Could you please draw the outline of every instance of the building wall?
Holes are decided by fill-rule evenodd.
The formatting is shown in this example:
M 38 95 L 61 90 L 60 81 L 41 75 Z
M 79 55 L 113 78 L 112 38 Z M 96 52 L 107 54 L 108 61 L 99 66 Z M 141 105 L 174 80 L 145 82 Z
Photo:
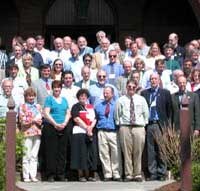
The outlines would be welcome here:
M 106 1 L 107 7 L 112 11 L 112 15 L 114 19 L 114 37 L 113 41 L 123 41 L 123 37 L 128 34 L 135 36 L 141 35 L 145 37 L 149 43 L 156 41 L 162 43 L 166 40 L 169 33 L 172 32 L 177 32 L 180 36 L 183 44 L 189 40 L 195 38 L 199 38 L 200 26 L 200 2 L 197 0 L 186 0 L 178 1 L 170 0 L 166 1 L 154 0 L 139 0 L 141 1 L 133 0 L 98 0 L 98 2 Z M 55 0 L 42 0 L 38 1 L 34 0 L 2 0 L 0 10 L 0 35 L 4 44 L 7 42 L 11 43 L 11 39 L 15 34 L 19 34 L 25 37 L 41 34 L 46 35 L 47 27 L 48 23 L 46 17 L 50 8 L 54 5 Z M 84 19 L 80 19 L 77 23 L 77 19 L 76 21 L 78 27 L 81 23 L 83 28 L 84 24 Z M 96 24 L 91 19 L 89 23 Z M 88 24 L 86 26 L 84 30 L 87 31 Z M 183 8 L 180 10 L 180 3 Z M 11 47 L 7 44 L 7 48 Z M 89 0 L 92 2 L 95 0 Z

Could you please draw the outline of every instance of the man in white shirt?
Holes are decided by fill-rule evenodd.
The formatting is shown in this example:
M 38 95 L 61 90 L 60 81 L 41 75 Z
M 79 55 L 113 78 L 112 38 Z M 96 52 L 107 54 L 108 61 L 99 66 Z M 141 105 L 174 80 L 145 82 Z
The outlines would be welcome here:
M 78 91 L 80 88 L 74 85 L 73 84 L 74 79 L 74 75 L 72 71 L 66 71 L 62 74 L 63 86 L 61 93 L 61 96 L 66 98 L 68 102 L 69 106 L 70 110 L 74 104 L 78 102 L 76 95 Z
M 119 136 L 122 150 L 124 157 L 125 182 L 126 181 L 130 181 L 134 180 L 140 182 L 143 180 L 142 175 L 142 170 L 141 166 L 142 156 L 143 151 L 145 142 L 145 126 L 148 122 L 149 112 L 147 103 L 145 99 L 141 96 L 135 93 L 137 86 L 133 80 L 128 80 L 126 86 L 127 90 L 127 94 L 119 98 L 116 103 L 115 115 L 115 119 L 116 125 L 119 125 Z
M 45 42 L 45 40 L 43 36 L 39 35 L 35 37 L 36 43 L 36 47 L 35 45 L 34 51 L 40 53 L 43 59 L 44 64 L 50 64 L 50 51 L 48 49 L 44 48 Z
M 70 54 L 66 54 L 66 50 L 64 48 L 63 39 L 59 37 L 54 40 L 54 44 L 55 50 L 52 50 L 50 54 L 50 63 L 52 67 L 54 61 L 58 58 L 62 60 L 63 62 L 63 68 L 66 68 L 64 69 L 69 70 L 70 68 L 68 64 L 68 61 L 70 57 Z
M 167 88 L 171 81 L 170 80 L 170 74 L 168 70 L 165 70 L 165 66 L 164 61 L 163 59 L 159 59 L 155 61 L 155 69 L 153 70 L 148 70 L 144 73 L 142 81 L 142 88 L 145 89 L 149 88 L 151 87 L 150 82 L 150 78 L 151 74 L 156 73 L 158 73 L 159 74 L 161 79 L 160 81 L 161 83 L 159 84 L 161 88 Z
M 8 109 L 7 105 L 10 98 L 14 100 L 15 104 L 15 109 L 13 109 L 17 112 L 19 105 L 20 104 L 16 98 L 16 96 L 13 96 L 12 92 L 13 88 L 13 84 L 12 80 L 8 79 L 4 79 L 2 82 L 1 86 L 2 90 L 0 93 L 0 118 L 6 117 L 6 113 L 8 110 Z

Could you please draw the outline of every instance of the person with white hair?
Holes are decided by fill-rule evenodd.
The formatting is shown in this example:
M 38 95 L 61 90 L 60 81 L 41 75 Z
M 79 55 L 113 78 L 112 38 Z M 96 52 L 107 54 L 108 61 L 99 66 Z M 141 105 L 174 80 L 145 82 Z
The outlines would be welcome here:
M 19 104 L 16 99 L 15 101 L 15 98 L 17 97 L 12 95 L 13 85 L 13 81 L 9 79 L 4 79 L 2 82 L 1 86 L 0 97 L 0 118 L 4 118 L 6 117 L 6 113 L 8 110 L 8 109 L 7 105 L 10 98 L 14 100 L 15 104 L 15 110 L 16 112 L 19 105 Z
M 117 77 L 115 86 L 116 86 L 117 89 L 119 93 L 119 96 L 125 95 L 126 93 L 126 84 L 128 79 L 129 79 L 132 69 L 132 63 L 130 59 L 124 59 L 123 64 L 124 74 L 121 76 Z
M 92 48 L 88 46 L 87 45 L 87 39 L 83 36 L 79 36 L 77 40 L 77 44 L 79 48 L 80 52 L 79 51 L 79 56 L 83 57 L 85 54 L 90 53 L 88 54 L 93 54 L 93 48 Z
M 106 37 L 106 33 L 103 31 L 101 30 L 96 33 L 96 37 L 97 41 L 99 44 L 95 49 L 95 53 L 96 52 L 100 51 L 101 48 L 100 43 L 101 45 L 101 40 Z
M 28 37 L 30 38 L 27 38 L 26 42 L 27 48 L 25 54 L 28 53 L 30 53 L 33 58 L 33 67 L 37 68 L 37 69 L 41 68 L 39 67 L 44 64 L 43 59 L 40 53 L 36 52 L 35 51 L 34 49 L 36 45 L 36 40 L 32 37 Z
M 59 58 L 60 59 L 63 61 L 63 68 L 67 69 L 66 70 L 70 69 L 70 66 L 68 65 L 68 61 L 71 55 L 72 54 L 67 54 L 67 52 L 64 48 L 64 43 L 62 38 L 58 37 L 54 39 L 54 45 L 55 49 L 51 51 L 50 56 L 50 63 L 52 67 L 54 61 Z

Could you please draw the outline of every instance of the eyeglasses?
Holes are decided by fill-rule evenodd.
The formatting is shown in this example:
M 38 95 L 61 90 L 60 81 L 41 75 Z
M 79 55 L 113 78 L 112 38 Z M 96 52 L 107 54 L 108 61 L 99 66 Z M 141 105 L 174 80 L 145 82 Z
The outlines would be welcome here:
M 87 59 L 83 60 L 86 62 L 91 62 L 93 60 Z
M 98 75 L 98 78 L 106 78 L 106 76 L 104 75 Z
M 136 88 L 136 86 L 127 85 L 129 86 L 126 87 L 131 88 Z
M 113 58 L 111 57 L 115 58 L 118 56 L 116 55 L 109 55 L 110 58 Z

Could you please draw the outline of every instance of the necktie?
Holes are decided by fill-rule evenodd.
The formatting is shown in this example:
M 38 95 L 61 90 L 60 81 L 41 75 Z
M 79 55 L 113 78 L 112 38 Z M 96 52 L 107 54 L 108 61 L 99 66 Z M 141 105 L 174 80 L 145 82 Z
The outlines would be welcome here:
M 46 83 L 46 88 L 49 92 L 50 89 L 50 87 L 47 80 Z
M 104 59 L 107 60 L 107 54 L 108 53 L 104 52 Z
M 187 107 L 189 104 L 189 100 L 185 92 L 184 92 L 181 97 L 180 103 L 181 105 L 181 109 L 183 107 Z
M 28 86 L 31 86 L 31 77 L 30 73 L 26 72 L 26 79 Z
M 160 80 L 159 87 L 162 88 L 163 88 L 163 84 L 161 78 Z
M 156 118 L 156 105 L 157 91 L 156 93 L 155 89 L 151 89 L 150 102 L 150 118 L 151 120 L 155 120 Z
M 57 52 L 57 56 L 59 59 L 60 55 L 60 51 Z
M 134 106 L 133 97 L 131 97 L 130 104 L 130 123 L 131 125 L 135 123 L 135 119 Z
M 108 102 L 106 105 L 105 112 L 105 116 L 108 118 L 110 111 L 110 106 Z

